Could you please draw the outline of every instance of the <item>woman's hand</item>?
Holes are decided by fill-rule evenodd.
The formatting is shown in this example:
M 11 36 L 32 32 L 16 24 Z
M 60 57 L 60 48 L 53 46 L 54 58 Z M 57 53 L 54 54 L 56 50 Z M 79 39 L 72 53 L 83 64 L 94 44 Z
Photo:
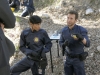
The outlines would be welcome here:
M 0 25 L 1 25 L 1 29 L 4 30 L 4 24 L 2 22 Z

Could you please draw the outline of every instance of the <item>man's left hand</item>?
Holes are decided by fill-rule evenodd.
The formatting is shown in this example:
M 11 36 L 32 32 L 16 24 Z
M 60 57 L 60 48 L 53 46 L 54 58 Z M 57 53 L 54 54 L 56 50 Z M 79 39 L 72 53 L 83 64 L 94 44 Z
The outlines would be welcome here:
M 76 35 L 77 39 L 81 41 L 85 38 L 80 34 L 74 34 L 72 35 Z

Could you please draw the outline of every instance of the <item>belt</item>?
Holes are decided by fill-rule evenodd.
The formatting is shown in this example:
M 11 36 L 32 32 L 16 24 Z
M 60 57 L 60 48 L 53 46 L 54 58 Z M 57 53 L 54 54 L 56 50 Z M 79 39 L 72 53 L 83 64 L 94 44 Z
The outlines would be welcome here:
M 71 55 L 72 54 L 68 54 L 66 55 L 70 58 L 79 58 L 79 54 Z
M 40 61 L 40 58 L 39 58 L 32 56 L 28 55 L 27 57 L 32 60 L 36 61 Z

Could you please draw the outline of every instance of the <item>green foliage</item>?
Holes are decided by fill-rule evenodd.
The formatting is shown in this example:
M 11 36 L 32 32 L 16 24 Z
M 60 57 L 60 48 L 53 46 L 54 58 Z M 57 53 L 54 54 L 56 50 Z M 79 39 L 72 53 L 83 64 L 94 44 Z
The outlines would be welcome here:
M 14 51 L 19 51 L 19 45 L 15 45 L 15 49 L 17 50 Z
M 19 22 L 22 20 L 17 16 L 16 17 L 16 21 Z

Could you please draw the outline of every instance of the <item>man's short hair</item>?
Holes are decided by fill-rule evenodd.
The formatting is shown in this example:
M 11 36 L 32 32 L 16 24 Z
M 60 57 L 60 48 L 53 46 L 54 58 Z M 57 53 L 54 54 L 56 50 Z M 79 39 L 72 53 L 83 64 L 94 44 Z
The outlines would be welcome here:
M 67 13 L 69 14 L 74 14 L 75 15 L 75 19 L 78 19 L 78 12 L 77 12 L 73 10 L 72 10 Z
M 37 24 L 42 22 L 42 20 L 39 16 L 35 15 L 29 17 L 29 22 L 31 22 L 33 24 Z

